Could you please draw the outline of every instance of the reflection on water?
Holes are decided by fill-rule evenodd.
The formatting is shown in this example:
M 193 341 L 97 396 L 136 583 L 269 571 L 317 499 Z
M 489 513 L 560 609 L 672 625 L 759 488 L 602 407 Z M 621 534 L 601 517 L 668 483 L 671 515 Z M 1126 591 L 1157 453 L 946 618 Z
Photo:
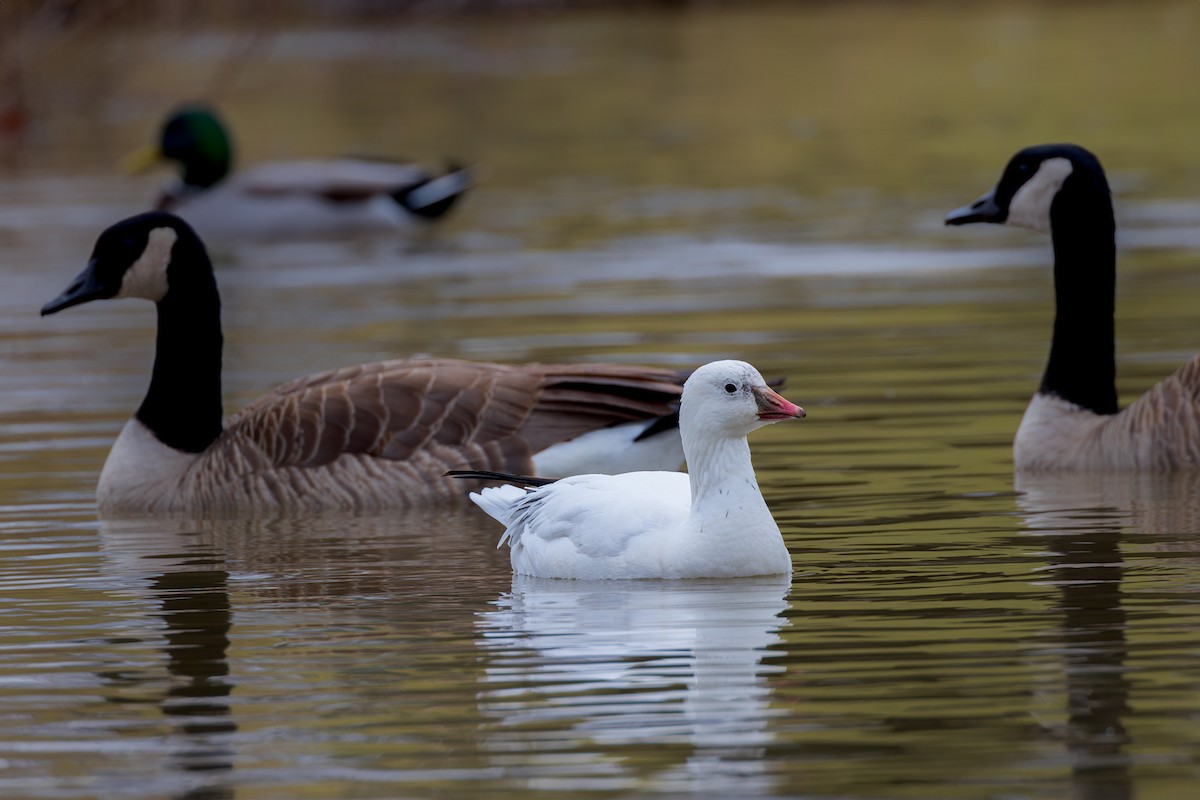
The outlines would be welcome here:
M 1130 683 L 1126 676 L 1128 651 L 1126 639 L 1127 616 L 1122 604 L 1123 557 L 1119 546 L 1122 538 L 1121 515 L 1110 506 L 1101 485 L 1128 485 L 1128 475 L 1116 480 L 1086 476 L 1017 476 L 1017 486 L 1024 492 L 1018 501 L 1030 532 L 1044 539 L 1048 565 L 1043 569 L 1049 583 L 1059 588 L 1062 619 L 1061 640 L 1052 647 L 1062 656 L 1067 700 L 1066 740 L 1073 777 L 1071 796 L 1083 800 L 1116 800 L 1133 797 L 1129 758 L 1126 751 L 1129 741 L 1124 719 L 1129 710 Z
M 1061 637 L 1052 648 L 1062 659 L 1067 701 L 1065 736 L 1072 772 L 1072 797 L 1088 800 L 1119 800 L 1135 796 L 1130 750 L 1133 739 L 1125 719 L 1131 714 L 1129 619 L 1123 586 L 1129 564 L 1142 542 L 1160 542 L 1183 534 L 1191 547 L 1200 528 L 1200 475 L 1102 474 L 1067 475 L 1017 474 L 1014 479 L 1026 528 L 1043 543 L 1048 565 L 1038 571 L 1060 591 Z
M 166 661 L 168 678 L 159 705 L 171 728 L 166 769 L 183 774 L 174 797 L 190 800 L 225 800 L 235 795 L 228 779 L 234 763 L 233 735 L 238 731 L 231 704 L 234 685 L 228 660 L 232 617 L 228 578 L 221 551 L 203 543 L 204 537 L 196 525 L 145 521 L 133 523 L 102 523 L 100 536 L 110 567 L 106 572 L 112 583 L 158 607 L 147 616 L 162 621 L 161 639 L 154 637 Z M 108 679 L 125 690 L 159 683 L 145 675 L 112 674 Z
M 105 692 L 111 703 L 155 703 L 168 727 L 148 740 L 132 735 L 131 752 L 151 746 L 163 765 L 153 790 L 188 798 L 232 798 L 239 783 L 268 781 L 289 786 L 290 759 L 302 759 L 310 771 L 297 773 L 296 786 L 412 780 L 412 769 L 389 767 L 385 758 L 353 768 L 342 765 L 347 755 L 361 750 L 358 730 L 387 729 L 387 744 L 408 725 L 423 731 L 433 717 L 444 719 L 459 705 L 474 719 L 473 691 L 460 691 L 436 703 L 427 699 L 430 677 L 454 669 L 470 685 L 475 680 L 460 651 L 471 652 L 471 612 L 510 580 L 508 567 L 481 520 L 453 511 L 350 518 L 335 515 L 304 520 L 105 520 L 98 530 L 104 565 L 93 585 L 138 604 L 152 625 L 108 642 L 116 659 L 133 647 L 153 646 L 167 666 L 105 671 Z M 312 753 L 321 727 L 352 722 L 344 734 L 335 734 L 331 753 Z M 116 759 L 105 768 L 115 787 L 143 767 Z M 397 703 L 378 704 L 376 696 L 396 692 Z M 401 710 L 409 702 L 422 711 L 410 715 Z M 453 772 L 461 778 L 475 773 L 466 766 Z M 294 709 L 281 718 L 282 706 Z
M 529 789 L 592 788 L 703 792 L 731 796 L 768 793 L 774 783 L 763 759 L 769 736 L 770 690 L 764 676 L 781 671 L 763 660 L 779 642 L 790 579 L 785 576 L 734 581 L 631 581 L 578 582 L 514 576 L 512 590 L 496 602 L 497 609 L 477 615 L 480 648 L 487 654 L 480 708 L 491 721 L 488 747 L 498 764 L 508 767 L 547 765 L 559 761 L 559 752 L 575 752 L 576 769 L 570 779 L 534 778 Z M 629 749 L 652 744 L 671 754 L 653 763 L 639 763 Z
M 1200 531 L 1200 475 L 1193 473 L 1161 474 L 1016 474 L 1014 484 L 1021 494 L 1020 503 L 1029 529 L 1068 536 L 1071 530 L 1088 530 L 1090 526 L 1122 528 L 1127 531 L 1131 541 L 1136 544 L 1140 537 L 1186 537 Z
M 167 627 L 165 647 L 170 675 L 177 679 L 163 702 L 163 712 L 176 722 L 177 737 L 183 742 L 172 758 L 173 769 L 202 773 L 212 785 L 183 794 L 188 798 L 233 798 L 232 789 L 220 785 L 221 773 L 232 771 L 234 753 L 228 736 L 238 730 L 231 713 L 230 698 L 232 688 L 227 660 L 231 614 L 225 582 L 228 576 L 224 571 L 165 573 L 151 584 L 149 592 L 162 598 L 162 618 Z

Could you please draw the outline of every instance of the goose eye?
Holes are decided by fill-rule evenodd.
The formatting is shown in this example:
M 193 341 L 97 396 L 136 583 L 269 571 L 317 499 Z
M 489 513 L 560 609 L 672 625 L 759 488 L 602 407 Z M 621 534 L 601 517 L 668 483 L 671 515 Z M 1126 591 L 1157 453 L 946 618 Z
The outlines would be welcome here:
M 736 385 L 732 383 L 727 383 L 724 387 L 725 391 L 729 394 L 735 393 L 737 389 Z

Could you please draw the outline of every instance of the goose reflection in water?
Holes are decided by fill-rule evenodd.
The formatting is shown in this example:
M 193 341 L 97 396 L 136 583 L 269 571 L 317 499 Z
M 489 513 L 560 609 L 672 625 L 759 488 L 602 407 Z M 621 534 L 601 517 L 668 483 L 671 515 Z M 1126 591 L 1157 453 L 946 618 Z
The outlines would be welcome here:
M 1200 475 L 1183 473 L 1167 475 L 1120 473 L 1096 474 L 1029 474 L 1017 472 L 1015 483 L 1028 532 L 1043 538 L 1049 562 L 1044 569 L 1051 585 L 1059 587 L 1062 619 L 1061 638 L 1049 646 L 1062 656 L 1066 685 L 1066 724 L 1063 732 L 1072 773 L 1072 797 L 1084 800 L 1125 800 L 1134 796 L 1129 750 L 1133 742 L 1125 721 L 1130 712 L 1131 683 L 1127 675 L 1130 646 L 1126 638 L 1130 620 L 1124 607 L 1126 567 L 1122 546 L 1159 548 L 1170 538 L 1187 539 L 1200 530 Z
M 232 618 L 228 586 L 229 574 L 224 567 L 222 554 L 203 542 L 198 532 L 175 521 L 139 520 L 101 523 L 100 534 L 111 572 L 125 592 L 136 585 L 136 593 L 159 607 L 147 617 L 161 621 L 162 651 L 171 680 L 157 701 L 164 716 L 172 725 L 167 757 L 170 768 L 179 777 L 177 790 L 171 795 L 178 800 L 226 800 L 235 797 L 231 779 L 234 763 L 233 737 L 238 729 L 231 710 L 232 683 L 228 659 Z M 152 674 L 134 674 L 123 672 L 108 679 L 134 685 L 161 686 L 161 679 Z
M 727 580 L 657 581 L 566 581 L 514 575 L 512 589 L 477 618 L 478 642 L 487 654 L 481 712 L 497 722 L 487 744 L 499 766 L 547 766 L 562 758 L 555 751 L 591 753 L 561 781 L 539 778 L 537 786 L 567 790 L 585 788 L 699 789 L 736 796 L 770 791 L 774 779 L 765 770 L 764 748 L 770 743 L 771 691 L 766 676 L 784 669 L 764 661 L 772 647 L 780 643 L 790 581 L 788 576 Z M 656 748 L 655 763 L 663 764 L 663 749 L 674 749 L 680 756 L 666 769 L 638 758 L 638 748 L 652 743 Z

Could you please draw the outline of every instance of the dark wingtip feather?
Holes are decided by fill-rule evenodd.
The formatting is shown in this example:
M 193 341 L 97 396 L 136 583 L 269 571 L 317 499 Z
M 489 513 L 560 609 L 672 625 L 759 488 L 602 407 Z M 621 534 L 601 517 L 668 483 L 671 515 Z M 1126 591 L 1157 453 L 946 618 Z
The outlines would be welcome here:
M 677 412 L 657 418 L 633 439 L 636 443 L 650 438 L 658 434 L 678 429 L 679 425 L 679 415 Z
M 538 487 L 553 483 L 558 479 L 513 474 L 491 471 L 461 470 L 451 470 L 445 473 L 443 477 L 497 481 L 532 487 Z

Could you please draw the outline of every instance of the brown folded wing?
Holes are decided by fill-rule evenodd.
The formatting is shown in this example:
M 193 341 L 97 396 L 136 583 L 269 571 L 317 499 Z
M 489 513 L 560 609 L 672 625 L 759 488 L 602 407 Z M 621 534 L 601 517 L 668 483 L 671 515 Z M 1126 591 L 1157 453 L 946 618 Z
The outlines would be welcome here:
M 1138 468 L 1162 470 L 1200 469 L 1200 355 L 1196 355 L 1172 374 L 1154 386 L 1110 421 L 1101 435 L 1115 446 L 1126 448 L 1135 456 Z
M 447 468 L 491 469 L 522 472 L 532 469 L 531 456 L 546 447 L 608 425 L 670 414 L 680 394 L 684 373 L 634 366 L 599 364 L 541 365 L 503 365 L 444 360 L 400 360 L 361 365 L 298 379 L 269 392 L 228 422 L 225 441 L 256 456 L 250 459 L 269 468 L 316 467 L 329 464 L 345 454 L 359 454 L 398 462 L 435 452 Z

